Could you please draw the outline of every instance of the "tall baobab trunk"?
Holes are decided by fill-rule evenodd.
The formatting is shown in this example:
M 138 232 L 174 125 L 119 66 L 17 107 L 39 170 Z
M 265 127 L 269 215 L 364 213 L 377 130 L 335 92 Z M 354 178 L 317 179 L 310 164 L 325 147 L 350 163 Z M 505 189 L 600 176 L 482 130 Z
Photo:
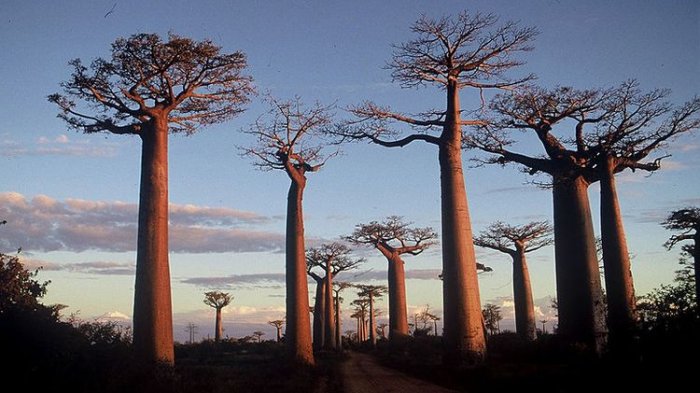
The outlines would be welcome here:
M 335 330 L 336 350 L 342 350 L 343 345 L 342 340 L 341 331 L 341 318 L 340 299 L 338 294 L 334 299 L 335 309 Z
M 174 359 L 171 295 L 168 250 L 168 130 L 167 119 L 163 116 L 154 120 L 141 135 L 142 143 L 142 153 L 136 271 L 133 322 L 133 341 L 135 352 L 140 359 L 146 362 L 157 362 L 173 365 Z
M 369 294 L 369 335 L 372 347 L 376 347 L 377 340 L 376 337 L 376 331 L 374 309 L 373 304 L 374 300 L 371 291 Z
M 215 341 L 218 342 L 221 340 L 222 335 L 223 331 L 222 320 L 222 309 L 217 307 L 216 310 L 215 334 Z
M 389 338 L 393 340 L 399 337 L 404 337 L 409 335 L 407 316 L 405 280 L 404 262 L 399 255 L 395 255 L 388 259 L 388 283 L 389 305 Z
M 452 80 L 447 85 L 447 107 L 446 124 L 439 147 L 439 157 L 441 180 L 442 245 L 443 275 L 444 333 L 445 357 L 444 361 L 447 365 L 465 362 L 476 363 L 483 361 L 486 353 L 486 343 L 481 321 L 481 309 L 474 248 L 462 166 L 460 111 L 458 90 L 456 81 Z
M 314 360 L 311 339 L 309 312 L 308 291 L 304 242 L 304 231 L 302 201 L 305 181 L 292 179 L 288 195 L 286 239 L 286 306 L 287 312 L 286 343 L 288 354 L 293 362 L 303 365 L 314 365 Z
M 324 316 L 325 302 L 326 284 L 324 280 L 317 281 L 315 299 L 313 313 L 313 350 L 318 351 L 323 347 L 324 337 Z
M 556 277 L 558 304 L 559 326 L 558 332 L 570 342 L 583 344 L 596 353 L 601 353 L 605 342 L 605 330 L 601 284 L 595 248 L 595 240 L 587 191 L 588 184 L 581 176 L 571 179 L 562 177 L 554 177 L 553 196 Z
M 611 350 L 618 354 L 633 354 L 635 343 L 635 332 L 636 310 L 634 288 L 629 256 L 617 194 L 612 158 L 607 158 L 604 163 L 605 169 L 600 179 L 601 234 L 606 290 Z
M 323 348 L 326 349 L 333 350 L 336 348 L 335 335 L 335 314 L 334 310 L 333 285 L 332 265 L 329 260 L 326 268 L 324 302 L 324 313 L 323 326 L 324 330 L 323 341 Z
M 536 339 L 536 324 L 534 306 L 530 279 L 524 247 L 516 245 L 516 252 L 513 256 L 513 285 L 516 331 L 519 336 L 525 340 L 532 341 Z

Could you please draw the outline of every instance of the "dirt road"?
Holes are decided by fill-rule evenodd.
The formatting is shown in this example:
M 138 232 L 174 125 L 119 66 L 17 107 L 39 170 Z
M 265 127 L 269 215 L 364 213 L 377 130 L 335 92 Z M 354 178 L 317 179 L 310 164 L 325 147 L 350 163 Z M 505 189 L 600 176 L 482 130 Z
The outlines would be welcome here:
M 408 393 L 454 393 L 455 391 L 438 386 L 425 381 L 413 378 L 399 371 L 387 368 L 381 365 L 371 356 L 365 354 L 354 352 L 350 352 L 350 358 L 342 364 L 342 370 L 344 393 L 381 393 L 385 392 Z

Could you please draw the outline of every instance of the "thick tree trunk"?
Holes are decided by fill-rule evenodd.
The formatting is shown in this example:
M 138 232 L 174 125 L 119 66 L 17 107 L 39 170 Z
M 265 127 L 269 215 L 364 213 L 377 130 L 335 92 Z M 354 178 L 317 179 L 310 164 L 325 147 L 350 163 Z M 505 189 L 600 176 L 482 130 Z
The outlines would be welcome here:
M 215 331 L 215 341 L 218 342 L 221 340 L 223 331 L 222 322 L 222 312 L 221 308 L 216 308 L 216 312 Z
M 171 295 L 168 250 L 168 132 L 167 119 L 154 122 L 152 129 L 145 131 L 142 135 L 142 152 L 136 271 L 133 322 L 133 344 L 137 357 L 146 363 L 162 363 L 173 365 L 174 359 Z
M 276 341 L 278 344 L 281 340 L 281 329 L 280 327 L 276 327 Z
M 374 300 L 372 295 L 370 292 L 369 297 L 369 335 L 372 347 L 376 347 L 377 342 L 376 333 L 376 319 L 374 313 L 374 309 L 373 304 Z
M 533 299 L 529 273 L 524 249 L 518 246 L 516 252 L 513 256 L 513 285 L 515 313 L 516 331 L 521 338 L 528 341 L 532 341 L 536 339 L 536 323 Z
M 445 355 L 444 360 L 446 365 L 457 365 L 461 363 L 473 364 L 482 362 L 486 354 L 486 343 L 482 323 L 481 309 L 474 248 L 462 166 L 461 141 L 461 132 L 458 89 L 455 81 L 448 83 L 447 91 L 448 99 L 446 125 L 442 133 L 439 156 L 441 179 L 442 248 L 443 270 L 444 334 Z
M 603 303 L 600 276 L 596 255 L 595 240 L 587 191 L 588 184 L 581 176 L 574 179 L 554 178 L 553 194 L 555 246 L 555 259 L 558 307 L 558 333 L 572 344 L 581 344 L 598 354 L 602 352 L 606 338 Z
M 409 333 L 407 317 L 405 278 L 404 263 L 400 256 L 396 255 L 388 259 L 388 284 L 389 306 L 389 338 L 392 340 L 402 337 L 406 337 Z
M 336 346 L 335 337 L 335 318 L 332 279 L 331 265 L 329 262 L 326 270 L 324 300 L 324 312 L 323 325 L 324 329 L 323 342 L 323 349 L 334 350 Z
M 287 351 L 291 361 L 301 365 L 313 365 L 314 361 L 311 338 L 309 314 L 309 306 L 304 241 L 304 231 L 302 203 L 304 184 L 292 179 L 288 195 L 286 238 L 286 307 L 287 311 L 286 340 Z
M 617 194 L 612 162 L 609 158 L 605 163 L 605 170 L 601 177 L 600 184 L 601 199 L 600 204 L 601 234 L 607 301 L 610 348 L 615 354 L 632 356 L 636 352 L 635 343 L 636 304 L 629 256 Z
M 316 351 L 320 350 L 323 346 L 324 338 L 324 316 L 326 284 L 323 280 L 321 281 L 317 281 L 313 313 L 313 350 Z

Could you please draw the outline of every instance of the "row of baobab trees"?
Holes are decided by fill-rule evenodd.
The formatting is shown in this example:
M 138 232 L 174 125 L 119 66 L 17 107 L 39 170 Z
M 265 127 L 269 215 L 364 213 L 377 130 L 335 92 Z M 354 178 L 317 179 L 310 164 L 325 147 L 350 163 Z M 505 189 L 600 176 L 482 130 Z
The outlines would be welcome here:
M 496 16 L 463 12 L 449 18 L 420 17 L 410 28 L 415 38 L 396 45 L 388 65 L 393 81 L 403 87 L 436 86 L 445 94 L 445 106 L 412 116 L 369 101 L 347 108 L 352 119 L 334 122 L 331 105 L 304 106 L 300 99 L 283 100 L 268 96 L 269 111 L 248 128 L 260 143 L 242 150 L 263 170 L 282 170 L 290 177 L 286 233 L 286 343 L 292 362 L 314 364 L 309 318 L 302 200 L 308 174 L 318 171 L 336 151 L 323 153 L 328 144 L 316 138 L 324 134 L 338 143 L 365 141 L 392 149 L 421 141 L 437 148 L 440 172 L 444 331 L 444 359 L 447 365 L 482 362 L 486 355 L 486 342 L 482 324 L 477 269 L 464 177 L 462 151 L 469 148 L 486 153 L 475 158 L 484 164 L 515 164 L 531 175 L 545 174 L 543 185 L 552 188 L 555 261 L 560 337 L 597 353 L 604 349 L 609 330 L 610 349 L 626 352 L 632 344 L 634 320 L 634 289 L 614 176 L 627 169 L 653 172 L 660 168 L 661 159 L 647 159 L 675 137 L 698 128 L 699 97 L 679 106 L 669 103 L 667 90 L 642 91 L 634 79 L 611 88 L 536 87 L 533 75 L 509 75 L 524 63 L 518 56 L 530 50 L 538 31 L 514 22 L 501 23 Z M 135 135 L 142 139 L 142 154 L 133 327 L 135 351 L 145 360 L 174 363 L 168 249 L 168 133 L 193 133 L 201 126 L 226 121 L 241 113 L 255 91 L 243 52 L 223 53 L 211 41 L 196 41 L 170 34 L 166 41 L 154 34 L 138 34 L 113 42 L 111 59 L 97 58 L 88 67 L 74 59 L 70 78 L 61 84 L 64 92 L 48 96 L 61 110 L 59 115 L 69 126 L 87 133 L 106 132 Z M 588 189 L 596 181 L 601 183 L 601 232 L 608 310 L 606 329 Z M 484 104 L 474 117 L 462 117 L 471 112 L 460 104 L 460 94 L 479 94 Z M 521 152 L 517 139 L 533 139 L 542 146 L 545 154 Z M 484 91 L 501 91 L 486 104 Z

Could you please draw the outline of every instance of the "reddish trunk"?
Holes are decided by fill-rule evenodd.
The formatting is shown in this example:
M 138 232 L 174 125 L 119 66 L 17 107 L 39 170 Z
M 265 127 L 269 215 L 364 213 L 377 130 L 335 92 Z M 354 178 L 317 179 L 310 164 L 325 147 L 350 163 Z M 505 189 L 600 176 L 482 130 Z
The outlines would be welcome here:
M 323 348 L 331 350 L 335 349 L 336 345 L 335 340 L 335 319 L 333 294 L 331 265 L 329 261 L 327 265 L 324 288 L 324 300 L 323 305 L 324 309 L 323 322 L 324 331 L 323 340 Z
M 340 305 L 339 294 L 336 294 L 334 301 L 335 307 L 335 329 L 336 349 L 341 350 L 343 346 L 341 332 L 341 312 Z
M 534 306 L 529 273 L 525 253 L 522 247 L 517 247 L 516 253 L 513 256 L 513 285 L 516 331 L 519 336 L 525 340 L 532 341 L 536 339 L 536 326 Z
M 598 354 L 602 351 L 606 338 L 601 285 L 595 247 L 595 240 L 587 191 L 588 183 L 581 177 L 569 179 L 555 177 L 553 191 L 556 277 L 558 304 L 558 333 L 572 344 L 581 344 Z
M 395 255 L 388 259 L 388 284 L 389 306 L 389 338 L 393 340 L 400 337 L 408 336 L 409 331 L 407 317 L 405 278 L 404 263 L 399 255 Z
M 172 365 L 174 360 L 171 295 L 168 250 L 168 132 L 167 119 L 155 122 L 150 130 L 144 130 L 142 137 L 142 153 L 136 271 L 133 322 L 133 344 L 137 356 L 146 363 L 159 362 Z
M 376 323 L 375 319 L 373 303 L 373 297 L 371 291 L 369 294 L 369 335 L 372 346 L 375 347 L 377 342 L 376 335 L 376 328 L 375 323 Z
M 317 281 L 313 313 L 313 348 L 315 352 L 322 348 L 324 340 L 324 319 L 325 285 L 324 281 Z
M 221 340 L 223 331 L 222 320 L 222 309 L 220 308 L 216 308 L 216 312 L 215 333 L 215 341 L 218 342 Z
M 601 178 L 600 188 L 601 193 L 600 210 L 601 224 L 601 234 L 608 312 L 608 321 L 610 333 L 610 349 L 617 354 L 633 354 L 635 350 L 635 337 L 636 309 L 633 280 L 631 271 L 629 255 L 624 230 L 616 189 L 612 159 L 607 159 L 605 163 L 605 170 Z
M 439 155 L 441 182 L 443 284 L 445 365 L 455 365 L 466 362 L 470 364 L 483 362 L 486 354 L 486 343 L 481 321 L 481 309 L 474 248 L 462 166 L 461 143 L 461 132 L 458 89 L 454 80 L 448 84 L 446 125 L 442 134 Z
M 311 338 L 309 314 L 308 288 L 307 281 L 304 240 L 303 210 L 302 205 L 304 183 L 292 179 L 288 195 L 286 238 L 286 307 L 287 311 L 286 340 L 287 351 L 292 362 L 303 365 L 313 365 L 314 361 Z

